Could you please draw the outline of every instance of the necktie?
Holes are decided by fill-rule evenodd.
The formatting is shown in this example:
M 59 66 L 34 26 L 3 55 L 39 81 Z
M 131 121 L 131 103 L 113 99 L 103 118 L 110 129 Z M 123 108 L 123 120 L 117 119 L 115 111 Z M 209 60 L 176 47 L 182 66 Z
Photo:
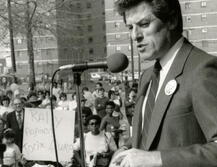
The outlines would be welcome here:
M 19 125 L 19 129 L 23 128 L 22 127 L 22 120 L 21 113 L 18 113 L 17 117 L 18 125 Z
M 142 148 L 144 149 L 145 147 L 146 142 L 148 134 L 150 121 L 151 119 L 153 109 L 155 104 L 155 100 L 158 87 L 159 81 L 159 76 L 161 68 L 161 66 L 158 60 L 157 60 L 154 66 L 153 71 L 152 73 L 150 83 L 151 81 L 151 85 L 147 100 L 146 104 L 144 117 L 143 122 L 143 128 L 141 136 L 141 143 L 140 143 Z

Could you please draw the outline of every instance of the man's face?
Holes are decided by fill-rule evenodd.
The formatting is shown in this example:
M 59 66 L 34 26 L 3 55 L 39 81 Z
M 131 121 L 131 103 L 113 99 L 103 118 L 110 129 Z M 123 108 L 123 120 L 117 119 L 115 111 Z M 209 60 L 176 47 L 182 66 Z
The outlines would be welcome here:
M 13 106 L 15 111 L 20 112 L 23 110 L 23 104 L 20 99 L 14 99 L 14 101 Z
M 88 125 L 89 127 L 89 129 L 93 135 L 96 135 L 100 133 L 99 129 L 100 125 L 97 121 L 98 120 L 92 119 L 94 120 L 90 120 Z
M 139 52 L 142 59 L 149 60 L 153 60 L 159 58 L 160 58 L 169 50 L 170 46 L 170 30 L 169 26 L 154 15 L 152 11 L 152 7 L 145 2 L 143 2 L 138 5 L 134 7 L 131 8 L 125 12 L 126 20 L 126 25 L 129 29 L 131 34 L 132 39 L 135 41 Z
M 96 84 L 96 88 L 97 90 L 101 88 L 102 87 L 98 84 Z
M 113 106 L 109 105 L 106 105 L 106 110 L 107 114 L 111 115 L 112 114 L 114 110 Z
M 104 97 L 104 91 L 103 90 L 99 90 L 98 95 L 99 93 L 99 97 Z

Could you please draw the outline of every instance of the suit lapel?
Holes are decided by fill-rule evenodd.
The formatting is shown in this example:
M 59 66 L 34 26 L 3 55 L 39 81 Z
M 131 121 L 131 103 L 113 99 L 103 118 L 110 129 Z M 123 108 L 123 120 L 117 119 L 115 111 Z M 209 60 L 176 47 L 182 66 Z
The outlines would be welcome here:
M 14 122 L 16 123 L 16 126 L 19 130 L 19 126 L 16 115 L 16 111 L 13 112 L 13 117 L 12 117 Z
M 141 87 L 140 88 L 138 93 L 136 102 L 135 111 L 133 119 L 133 134 L 132 136 L 133 140 L 132 146 L 135 148 L 139 148 L 139 143 L 141 135 L 142 125 L 142 108 L 144 100 L 145 95 L 148 88 L 149 83 L 151 75 L 153 68 L 150 68 L 146 73 L 142 75 L 140 82 Z
M 156 102 L 152 115 L 152 118 L 150 124 L 149 134 L 147 139 L 146 148 L 148 150 L 149 150 L 154 139 L 156 135 L 164 116 L 167 110 L 169 102 L 170 102 L 173 96 L 173 94 L 171 95 L 166 95 L 165 92 L 165 87 L 169 81 L 177 78 L 182 73 L 185 63 L 193 46 L 186 40 L 185 39 L 183 45 L 177 54 L 176 58 L 175 58 L 173 63 L 170 69 L 162 86 L 158 96 Z

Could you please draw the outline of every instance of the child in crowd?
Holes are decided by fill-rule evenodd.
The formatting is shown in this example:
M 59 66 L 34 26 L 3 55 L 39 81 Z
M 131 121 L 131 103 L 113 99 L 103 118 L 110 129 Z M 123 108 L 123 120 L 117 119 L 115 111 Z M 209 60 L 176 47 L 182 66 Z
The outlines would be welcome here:
M 123 115 L 120 110 L 120 108 L 112 101 L 110 101 L 106 103 L 106 111 L 107 115 L 103 118 L 100 126 L 100 130 L 104 130 L 111 133 L 118 147 L 123 146 L 128 139 L 129 137 L 129 124 L 126 118 L 125 119 Z
M 113 114 L 115 110 L 115 106 L 116 106 L 114 102 L 112 101 L 108 101 L 106 104 L 106 115 L 102 120 L 100 127 L 100 131 L 106 130 L 105 131 L 105 132 L 109 132 L 115 135 L 113 136 L 116 143 L 118 146 L 118 138 L 119 138 L 117 133 L 116 132 L 117 128 L 118 130 L 120 126 L 119 121 L 119 117 L 114 117 Z
M 22 155 L 20 151 L 18 146 L 14 143 L 15 139 L 15 132 L 11 129 L 7 129 L 4 131 L 3 138 L 3 142 L 6 146 L 6 151 L 4 153 L 3 158 L 3 162 L 4 166 L 9 167 L 18 167 L 18 163 L 21 162 Z

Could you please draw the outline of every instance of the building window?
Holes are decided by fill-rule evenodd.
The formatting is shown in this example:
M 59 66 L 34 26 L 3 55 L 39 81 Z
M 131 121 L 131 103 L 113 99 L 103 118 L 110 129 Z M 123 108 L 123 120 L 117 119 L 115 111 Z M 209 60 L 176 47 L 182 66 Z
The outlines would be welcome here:
M 94 52 L 93 48 L 89 49 L 89 54 L 93 54 Z
M 202 33 L 207 33 L 208 29 L 207 31 L 207 28 L 202 28 Z
M 88 25 L 88 32 L 92 32 L 92 29 L 93 31 L 92 25 Z
M 120 51 L 121 49 L 121 47 L 120 46 L 116 46 L 116 51 Z
M 82 16 L 79 14 L 77 16 L 78 19 L 81 19 Z
M 88 14 L 87 17 L 88 20 L 92 19 L 92 18 L 91 14 Z
M 115 22 L 114 24 L 115 28 L 120 28 L 120 23 L 119 22 Z
M 80 35 L 84 34 L 83 33 L 83 31 L 81 27 L 79 26 L 77 26 L 77 31 L 79 34 Z
M 207 2 L 206 1 L 202 1 L 201 3 L 201 7 L 204 8 L 207 6 Z
M 17 39 L 17 44 L 22 44 L 22 39 Z
M 207 15 L 205 14 L 201 14 L 201 21 L 206 21 L 207 19 Z
M 185 9 L 187 10 L 191 8 L 191 3 L 190 2 L 186 2 L 185 5 Z
M 91 37 L 89 37 L 88 40 L 89 43 L 92 43 L 93 42 L 93 38 Z
M 117 39 L 118 39 L 122 36 L 120 34 L 116 34 L 115 37 Z
M 89 2 L 87 2 L 86 6 L 88 9 L 91 8 L 91 3 Z
M 192 17 L 188 15 L 187 17 L 186 15 L 186 22 L 189 23 L 192 21 L 191 18 Z

